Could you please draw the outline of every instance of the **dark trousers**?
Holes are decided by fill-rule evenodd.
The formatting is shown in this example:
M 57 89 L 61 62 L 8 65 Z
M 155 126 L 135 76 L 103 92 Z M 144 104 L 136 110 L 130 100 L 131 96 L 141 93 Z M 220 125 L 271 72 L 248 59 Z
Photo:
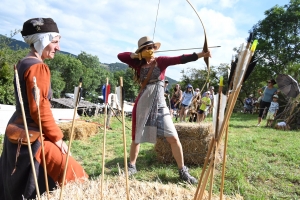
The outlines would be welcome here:
M 259 113 L 259 117 L 262 117 L 263 113 L 265 108 L 267 107 L 267 111 L 270 106 L 271 102 L 266 102 L 261 100 L 260 105 Z

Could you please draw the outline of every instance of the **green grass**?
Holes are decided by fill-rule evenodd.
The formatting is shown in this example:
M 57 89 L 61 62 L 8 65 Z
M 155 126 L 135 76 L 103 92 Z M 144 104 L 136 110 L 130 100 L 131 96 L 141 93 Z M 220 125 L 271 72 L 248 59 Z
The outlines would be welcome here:
M 263 120 L 260 127 L 256 127 L 257 121 L 257 115 L 237 113 L 232 115 L 229 126 L 229 132 L 224 193 L 228 195 L 240 194 L 245 199 L 300 199 L 300 141 L 299 132 L 295 131 L 280 131 L 270 128 L 263 127 L 267 121 Z M 163 183 L 177 183 L 186 186 L 179 180 L 176 164 L 162 164 L 157 161 L 153 144 L 144 143 L 141 147 L 137 163 L 138 172 L 134 177 L 139 180 L 148 181 L 159 181 Z M 95 177 L 101 174 L 102 167 L 103 130 L 100 130 L 98 134 L 85 141 L 74 141 L 72 144 L 72 154 L 83 166 L 90 177 Z M 124 157 L 123 144 L 122 125 L 116 118 L 112 118 L 111 124 L 112 130 L 107 130 L 106 143 L 105 172 L 106 176 L 116 176 L 118 173 L 118 166 L 124 170 Z M 214 193 L 219 194 L 220 179 L 222 166 L 220 163 L 216 169 L 214 184 Z M 201 166 L 188 166 L 192 175 L 199 177 L 202 169 Z M 128 157 L 131 140 L 131 131 L 126 128 L 127 150 Z M 103 119 L 92 118 L 91 120 L 99 122 L 103 125 Z M 130 119 L 126 119 L 126 126 L 131 128 L 131 123 Z M 212 121 L 209 117 L 206 121 Z

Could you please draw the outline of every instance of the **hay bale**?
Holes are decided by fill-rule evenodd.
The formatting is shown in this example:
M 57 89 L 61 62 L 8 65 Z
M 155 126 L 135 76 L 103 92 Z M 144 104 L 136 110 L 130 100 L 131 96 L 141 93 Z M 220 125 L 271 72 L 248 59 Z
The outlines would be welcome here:
M 185 123 L 179 123 L 174 125 L 178 133 L 179 138 L 182 146 L 185 164 L 194 165 L 200 165 L 204 163 L 208 151 L 209 145 L 214 135 L 213 126 L 212 128 L 212 123 L 203 123 L 199 124 Z M 169 144 L 164 137 L 158 137 L 155 146 L 156 155 L 158 160 L 163 163 L 175 163 L 175 159 L 173 158 L 171 148 Z M 219 163 L 223 157 L 224 145 L 221 144 L 217 154 L 216 162 Z
M 98 124 L 82 121 L 75 121 L 74 131 L 73 135 L 74 135 L 73 139 L 76 140 L 84 140 L 89 137 L 98 133 L 99 126 Z M 69 135 L 71 134 L 72 122 L 68 122 L 66 123 L 62 123 L 58 124 L 59 128 L 61 129 L 64 136 L 64 139 L 69 140 Z
M 139 181 L 135 179 L 131 179 L 129 182 L 129 195 L 131 200 L 180 200 L 193 199 L 196 190 L 195 186 L 184 184 L 174 184 L 170 183 L 166 184 L 163 184 L 159 182 L 151 182 Z M 62 199 L 67 200 L 71 200 L 78 199 L 82 200 L 101 199 L 101 195 L 100 188 L 102 183 L 101 176 L 95 178 L 82 180 L 78 180 L 70 182 L 65 186 L 62 195 Z M 109 200 L 126 199 L 126 179 L 124 175 L 119 175 L 121 176 L 109 177 L 104 181 L 103 190 L 103 196 L 105 200 Z M 42 200 L 56 200 L 60 198 L 61 188 L 57 187 L 54 191 L 50 191 L 50 198 L 47 197 L 46 192 L 40 196 Z M 222 199 L 231 200 L 243 200 L 243 197 L 238 194 L 232 196 L 224 195 Z M 207 191 L 204 191 L 203 200 L 209 200 L 209 195 Z M 213 194 L 211 200 L 220 200 L 219 195 L 215 195 Z

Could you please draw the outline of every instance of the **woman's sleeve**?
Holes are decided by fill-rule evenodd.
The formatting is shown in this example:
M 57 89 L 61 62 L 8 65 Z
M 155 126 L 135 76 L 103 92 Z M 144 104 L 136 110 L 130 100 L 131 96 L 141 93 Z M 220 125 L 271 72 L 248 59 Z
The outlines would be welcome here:
M 33 77 L 37 77 L 36 78 L 37 85 L 40 91 L 40 96 L 39 105 L 42 130 L 44 134 L 47 138 L 53 142 L 55 142 L 63 138 L 62 132 L 55 122 L 51 109 L 51 105 L 48 96 L 49 91 L 51 82 L 50 81 L 51 74 L 49 69 L 47 65 L 39 63 L 32 66 L 24 73 L 24 79 L 26 82 L 26 86 L 28 102 L 29 104 L 30 114 L 35 123 L 39 125 L 37 106 L 34 97 L 34 86 Z
M 163 70 L 167 68 L 168 66 L 180 64 L 185 64 L 185 63 L 194 61 L 198 60 L 198 55 L 195 53 L 191 54 L 188 54 L 184 55 L 184 54 L 180 56 L 171 57 L 167 56 L 161 56 L 157 58 L 157 63 L 158 61 L 159 65 L 162 69 Z
M 118 55 L 118 59 L 122 62 L 128 64 L 130 67 L 135 68 L 137 67 L 135 59 L 133 59 L 130 57 L 131 53 L 132 52 L 122 52 L 124 53 L 119 53 Z

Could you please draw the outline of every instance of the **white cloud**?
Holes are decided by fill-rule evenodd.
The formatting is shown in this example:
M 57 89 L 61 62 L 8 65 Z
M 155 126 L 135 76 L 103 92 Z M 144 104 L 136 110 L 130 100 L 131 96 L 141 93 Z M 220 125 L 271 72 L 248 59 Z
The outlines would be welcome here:
M 239 0 L 220 0 L 220 3 L 222 7 L 227 7 L 228 8 L 229 7 L 233 7 L 237 2 L 238 4 Z
M 147 35 L 151 37 L 153 36 L 155 22 L 158 6 L 156 1 L 141 1 L 131 0 L 127 1 L 115 0 L 87 1 L 77 0 L 71 0 L 67 1 L 55 0 L 48 1 L 44 0 L 32 0 L 30 1 L 20 0 L 16 3 L 10 0 L 2 0 L 0 10 L 0 34 L 8 34 L 15 29 L 21 29 L 24 21 L 30 18 L 37 17 L 50 17 L 54 19 L 58 25 L 62 37 L 61 44 L 61 50 L 76 54 L 84 51 L 90 54 L 98 56 L 100 61 L 106 63 L 120 62 L 117 59 L 117 54 L 124 51 L 135 51 L 137 47 L 137 42 L 140 37 Z M 233 53 L 232 49 L 238 46 L 244 41 L 248 34 L 248 30 L 257 22 L 256 13 L 259 9 L 263 9 L 259 15 L 262 16 L 263 11 L 270 8 L 261 8 L 259 2 L 254 2 L 245 0 L 212 0 L 202 1 L 190 0 L 195 7 L 204 23 L 207 33 L 208 45 L 220 45 L 223 47 L 216 49 L 211 49 L 212 52 L 211 65 L 218 65 L 221 63 L 229 63 Z M 204 39 L 203 30 L 199 20 L 193 10 L 186 1 L 166 1 L 160 0 L 158 16 L 155 31 L 155 41 L 159 41 L 162 43 L 161 50 L 195 47 L 202 47 Z M 184 65 L 172 66 L 168 68 L 167 75 L 175 79 L 179 80 L 181 76 L 180 71 L 185 68 L 190 67 L 204 68 L 205 65 L 202 59 L 195 62 Z M 167 55 L 174 56 L 194 52 L 194 50 L 188 51 L 161 53 L 157 55 Z M 255 10 L 249 7 L 255 3 Z M 22 39 L 20 34 L 14 39 Z

